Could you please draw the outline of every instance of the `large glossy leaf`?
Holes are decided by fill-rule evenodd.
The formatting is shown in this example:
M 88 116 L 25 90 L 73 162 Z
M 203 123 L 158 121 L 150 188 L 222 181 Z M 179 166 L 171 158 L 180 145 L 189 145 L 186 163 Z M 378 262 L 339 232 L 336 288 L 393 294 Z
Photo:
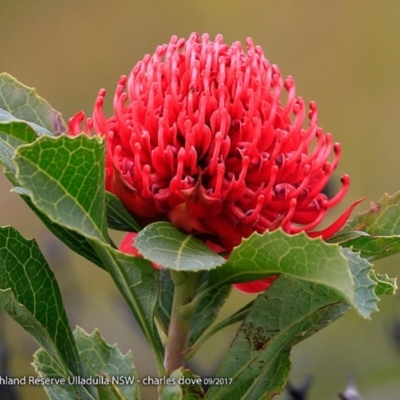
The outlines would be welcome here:
M 291 348 L 299 342 L 322 328 L 335 319 L 342 315 L 348 308 L 343 298 L 335 291 L 326 286 L 282 275 L 274 283 L 271 288 L 256 299 L 240 328 L 217 374 L 217 378 L 233 378 L 232 384 L 221 386 L 213 385 L 207 393 L 206 398 L 212 400 L 257 400 L 270 399 L 276 394 L 281 392 L 286 384 L 291 364 L 289 356 Z
M 63 136 L 56 138 L 42 137 L 30 145 L 20 147 L 13 159 L 17 166 L 17 178 L 28 192 L 32 204 L 50 221 L 73 235 L 77 234 L 78 246 L 81 239 L 85 241 L 82 245 L 89 244 L 97 258 L 110 274 L 122 294 L 125 298 L 154 351 L 158 367 L 162 372 L 162 346 L 157 334 L 153 318 L 158 294 L 157 271 L 152 268 L 147 260 L 137 258 L 121 253 L 109 244 L 106 223 L 103 158 L 104 160 L 104 146 L 97 140 L 82 136 L 71 138 Z M 65 236 L 59 236 L 63 240 Z
M 329 240 L 331 243 L 340 243 L 341 246 L 350 247 L 356 251 L 360 251 L 362 257 L 372 260 L 376 260 L 400 252 L 400 192 L 392 196 L 386 194 L 377 202 L 371 203 L 370 210 L 360 213 L 353 219 L 347 222 L 347 223 L 340 232 Z
M 144 257 L 163 267 L 179 271 L 190 271 L 194 272 L 208 270 L 218 267 L 224 263 L 225 259 L 211 250 L 200 240 L 191 235 L 188 235 L 177 229 L 171 224 L 167 222 L 156 222 L 141 230 L 135 240 L 134 245 Z
M 73 138 L 64 135 L 57 138 L 47 137 L 42 137 L 31 144 L 19 147 L 13 158 L 17 168 L 17 179 L 21 186 L 29 191 L 32 202 L 54 222 L 87 237 L 98 239 L 102 241 L 108 241 L 105 210 L 103 174 L 104 164 L 104 148 L 96 138 L 91 139 L 84 135 Z
M 219 268 L 210 272 L 212 284 L 233 283 L 255 280 L 267 275 L 280 274 L 326 286 L 334 290 L 358 311 L 364 318 L 369 318 L 370 313 L 376 309 L 377 298 L 374 289 L 375 284 L 368 276 L 372 266 L 369 262 L 358 257 L 353 251 L 344 251 L 336 244 L 329 244 L 320 239 L 311 239 L 304 233 L 296 235 L 288 235 L 280 230 L 267 232 L 262 235 L 256 233 L 243 241 L 240 246 L 234 248 L 226 264 Z M 352 269 L 362 264 L 361 275 L 356 274 Z M 363 284 L 354 281 L 360 278 Z
M 46 129 L 48 133 L 57 135 L 66 131 L 66 125 L 62 118 L 61 114 L 50 106 L 47 101 L 37 95 L 36 90 L 23 84 L 7 73 L 0 73 L 0 108 L 7 111 L 19 119 L 33 123 Z
M 6 176 L 15 187 L 13 191 L 19 193 L 28 206 L 32 209 L 49 229 L 52 232 L 72 249 L 76 252 L 102 268 L 105 268 L 88 241 L 81 235 L 63 227 L 52 221 L 33 204 L 30 198 L 30 194 L 27 190 L 20 187 L 16 177 L 16 167 L 12 157 L 19 146 L 32 143 L 36 140 L 39 135 L 41 128 L 34 124 L 21 121 L 17 119 L 7 112 L 0 110 L 0 162 L 4 167 Z M 101 162 L 100 158 L 97 162 Z
M 55 222 L 50 219 L 34 205 L 29 195 L 29 192 L 20 192 L 18 187 L 13 189 L 18 192 L 27 204 L 53 234 L 74 251 L 88 260 L 105 270 L 105 266 L 95 251 L 89 240 L 84 236 L 71 229 L 63 227 L 61 223 Z
M 17 231 L 10 227 L 0 228 L 0 306 L 17 322 L 35 338 L 53 360 L 54 364 L 67 375 L 78 375 L 85 376 L 68 322 L 57 283 L 54 276 L 35 241 L 23 238 Z
M 346 259 L 354 282 L 354 299 L 351 303 L 344 294 L 325 282 L 306 280 L 286 274 L 279 277 L 268 290 L 258 297 L 252 305 L 230 349 L 217 374 L 221 378 L 233 378 L 232 385 L 223 387 L 212 387 L 206 397 L 212 399 L 250 400 L 269 399 L 282 390 L 285 385 L 290 368 L 290 360 L 289 355 L 292 347 L 300 341 L 313 334 L 340 316 L 348 309 L 350 304 L 356 304 L 358 312 L 367 319 L 371 313 L 377 310 L 376 306 L 378 299 L 375 293 L 376 281 L 371 278 L 371 264 L 356 253 L 344 248 L 340 250 Z M 387 290 L 391 282 L 386 281 Z
M 349 303 L 354 303 L 353 279 L 346 259 L 340 251 L 339 246 L 326 243 L 319 238 L 311 240 L 306 234 L 288 235 L 280 230 L 261 234 L 255 233 L 248 238 L 243 240 L 239 247 L 234 248 L 227 262 L 222 266 L 210 272 L 211 276 L 211 282 L 216 285 L 227 284 L 256 280 L 273 274 L 282 274 L 307 281 L 327 285 L 345 297 Z
M 234 248 L 227 262 L 221 267 L 211 272 L 211 282 L 229 284 L 255 280 L 265 276 L 280 273 L 305 280 L 325 284 L 342 292 L 351 301 L 353 283 L 346 259 L 342 255 L 338 246 L 325 243 L 320 238 L 310 239 L 306 234 L 288 235 L 281 230 L 261 234 L 255 233 L 241 243 L 238 247 Z

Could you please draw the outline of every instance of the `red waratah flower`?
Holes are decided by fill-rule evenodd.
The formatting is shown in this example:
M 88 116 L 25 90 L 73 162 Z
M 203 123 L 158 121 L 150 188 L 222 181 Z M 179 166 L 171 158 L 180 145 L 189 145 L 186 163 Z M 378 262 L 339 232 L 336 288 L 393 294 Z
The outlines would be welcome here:
M 305 126 L 307 111 L 302 97 L 296 97 L 294 81 L 290 76 L 283 80 L 278 67 L 269 63 L 260 47 L 247 40 L 247 53 L 238 41 L 229 46 L 223 43 L 222 35 L 217 35 L 213 43 L 206 33 L 201 37 L 193 33 L 188 40 L 173 37 L 168 44 L 157 47 L 155 54 L 146 56 L 134 67 L 129 76 L 120 78 L 114 97 L 114 115 L 107 119 L 103 112 L 105 89 L 100 90 L 94 109 L 93 118 L 87 118 L 83 130 L 90 136 L 92 130 L 106 139 L 106 189 L 115 194 L 138 221 L 144 225 L 159 220 L 168 220 L 182 231 L 195 234 L 225 249 L 228 253 L 245 238 L 255 231 L 260 233 L 280 227 L 290 235 L 304 231 L 311 237 L 328 238 L 341 228 L 358 202 L 354 202 L 332 225 L 320 231 L 312 231 L 324 219 L 326 212 L 342 200 L 349 188 L 349 176 L 343 175 L 341 190 L 330 200 L 322 191 L 338 164 L 340 157 L 340 146 L 317 125 L 317 105 L 312 101 L 309 106 L 309 123 Z M 70 119 L 69 135 L 80 134 L 85 115 L 82 111 Z M 265 289 L 266 285 L 258 282 L 241 284 L 242 290 L 257 291 Z M 281 101 L 284 91 L 286 100 Z

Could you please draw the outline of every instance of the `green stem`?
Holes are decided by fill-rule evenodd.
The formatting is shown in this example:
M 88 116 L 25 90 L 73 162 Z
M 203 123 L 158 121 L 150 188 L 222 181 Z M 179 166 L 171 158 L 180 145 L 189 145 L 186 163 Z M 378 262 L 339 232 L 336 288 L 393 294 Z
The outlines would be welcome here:
M 192 272 L 178 271 L 170 270 L 171 278 L 175 286 L 170 322 L 168 332 L 168 338 L 165 350 L 164 365 L 168 375 L 175 370 L 183 366 L 185 361 L 185 356 L 188 349 L 189 341 L 191 320 L 195 312 L 195 308 L 190 307 L 185 310 L 183 307 L 191 302 L 196 293 L 198 284 L 198 274 Z

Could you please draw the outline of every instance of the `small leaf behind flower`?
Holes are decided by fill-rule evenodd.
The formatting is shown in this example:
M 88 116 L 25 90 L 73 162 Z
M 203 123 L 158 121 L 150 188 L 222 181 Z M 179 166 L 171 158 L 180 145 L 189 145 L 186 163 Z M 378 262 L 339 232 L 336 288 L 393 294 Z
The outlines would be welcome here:
M 191 271 L 193 272 L 213 269 L 222 265 L 226 260 L 208 248 L 203 241 L 185 233 L 177 229 L 171 224 L 167 222 L 156 222 L 144 228 L 138 235 L 135 240 L 134 245 L 143 256 L 159 265 L 169 269 L 180 271 Z
M 50 106 L 49 103 L 37 94 L 35 89 L 27 86 L 23 84 L 7 73 L 0 73 L 0 108 L 7 111 L 16 117 L 27 122 L 34 123 L 46 129 L 48 134 L 55 135 L 66 132 L 66 125 L 62 118 L 61 114 Z
M 121 230 L 126 232 L 139 231 L 141 230 L 141 226 L 137 223 L 125 208 L 122 204 L 120 200 L 113 194 L 107 191 L 105 196 L 107 211 L 107 216 L 108 226 L 112 229 Z
M 359 214 L 353 219 L 349 221 L 341 231 L 342 232 L 346 232 L 350 230 L 360 231 L 379 236 L 385 236 L 400 235 L 400 212 L 399 208 L 400 202 L 400 192 L 399 192 L 392 196 L 385 194 L 377 203 L 371 203 L 370 210 Z
M 392 196 L 385 194 L 377 203 L 371 203 L 370 210 L 360 213 L 353 219 L 347 222 L 340 232 L 330 239 L 329 242 L 334 243 L 338 243 L 344 247 L 350 247 L 355 251 L 359 251 L 362 257 L 372 260 L 376 260 L 400 252 L 400 191 Z
M 8 179 L 15 185 L 17 184 L 16 177 L 16 168 L 11 158 L 16 150 L 20 145 L 32 143 L 37 137 L 37 133 L 30 124 L 25 121 L 19 120 L 6 111 L 1 109 L 0 110 L 0 162 L 4 167 L 5 173 Z
M 397 279 L 395 278 L 390 278 L 387 274 L 383 274 L 377 273 L 373 270 L 371 270 L 370 274 L 370 278 L 375 282 L 376 282 L 375 292 L 378 296 L 390 294 L 388 295 L 394 295 L 398 289 L 397 284 Z

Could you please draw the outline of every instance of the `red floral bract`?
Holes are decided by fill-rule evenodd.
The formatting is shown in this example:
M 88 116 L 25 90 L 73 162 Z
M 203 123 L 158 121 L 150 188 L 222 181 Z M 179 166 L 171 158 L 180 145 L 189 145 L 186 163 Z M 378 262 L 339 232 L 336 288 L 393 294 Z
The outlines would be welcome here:
M 92 130 L 106 139 L 106 189 L 114 193 L 137 220 L 144 225 L 157 220 L 167 220 L 185 232 L 196 234 L 221 246 L 228 252 L 255 231 L 260 233 L 280 227 L 290 235 L 304 230 L 311 237 L 321 236 L 325 239 L 339 230 L 357 203 L 353 203 L 345 213 L 329 227 L 321 231 L 312 231 L 325 217 L 326 212 L 341 201 L 349 187 L 349 176 L 343 175 L 341 190 L 330 200 L 322 191 L 339 162 L 340 146 L 317 125 L 317 108 L 315 102 L 310 102 L 308 114 L 309 122 L 305 127 L 307 112 L 303 99 L 296 96 L 293 77 L 283 80 L 278 67 L 269 63 L 260 47 L 247 40 L 247 52 L 243 51 L 240 43 L 224 44 L 220 34 L 211 42 L 208 35 L 192 34 L 187 41 L 173 36 L 169 43 L 158 47 L 152 56 L 147 55 L 134 67 L 129 76 L 120 78 L 114 97 L 114 115 L 107 119 L 103 112 L 105 89 L 99 92 L 92 118 L 86 120 L 84 130 L 89 136 Z M 79 134 L 85 117 L 81 111 L 70 120 L 69 135 Z

